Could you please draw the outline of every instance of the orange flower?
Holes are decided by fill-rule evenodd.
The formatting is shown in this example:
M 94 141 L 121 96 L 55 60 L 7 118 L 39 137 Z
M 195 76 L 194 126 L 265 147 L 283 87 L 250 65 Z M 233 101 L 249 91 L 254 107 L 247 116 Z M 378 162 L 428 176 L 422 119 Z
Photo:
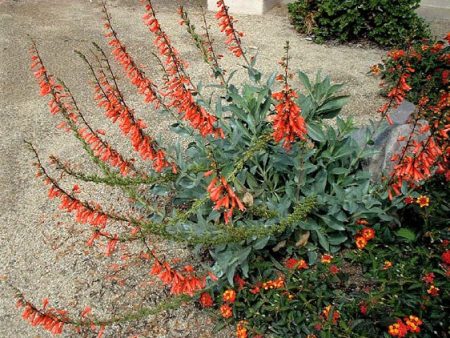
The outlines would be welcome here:
M 322 311 L 322 315 L 326 321 L 327 320 L 332 320 L 333 324 L 336 324 L 340 317 L 340 313 L 338 310 L 334 310 L 334 308 L 332 312 L 332 306 L 331 305 L 327 305 Z M 332 313 L 332 317 L 330 317 L 331 313 Z
M 248 336 L 248 331 L 246 327 L 246 326 L 248 323 L 249 322 L 245 321 L 242 320 L 238 322 L 236 330 L 236 334 L 237 338 L 247 338 Z
M 386 260 L 384 263 L 383 270 L 387 270 L 391 268 L 393 265 L 394 264 L 390 261 Z
M 226 290 L 223 294 L 223 301 L 232 303 L 235 302 L 236 296 L 236 292 L 233 290 Z
M 394 337 L 404 337 L 407 335 L 408 331 L 408 328 L 399 318 L 396 323 L 389 326 L 388 331 L 389 334 Z
M 429 197 L 422 195 L 420 196 L 416 199 L 416 203 L 422 208 L 428 206 L 429 206 L 429 201 L 430 201 Z
M 274 280 L 270 280 L 266 282 L 262 283 L 262 288 L 265 290 L 272 289 L 276 289 L 284 287 L 284 278 L 281 276 Z
M 366 227 L 360 231 L 361 236 L 368 241 L 373 239 L 374 237 L 375 239 L 375 233 L 374 229 Z
M 225 304 L 220 307 L 220 309 L 221 315 L 225 318 L 231 318 L 233 314 L 232 308 L 227 304 Z
M 381 73 L 381 69 L 379 65 L 377 64 L 371 66 L 370 70 L 373 75 L 377 76 Z
M 308 265 L 306 261 L 302 259 L 299 260 L 294 258 L 290 258 L 286 260 L 285 264 L 286 268 L 291 269 L 297 269 L 299 270 L 308 268 Z
M 333 258 L 333 256 L 329 254 L 324 254 L 323 256 L 322 254 L 321 261 L 322 263 L 327 264 L 331 263 L 331 262 Z
M 361 236 L 357 236 L 355 240 L 356 245 L 359 250 L 360 250 L 364 249 L 367 244 L 367 240 L 363 237 Z
M 414 333 L 419 333 L 420 331 L 420 326 L 421 326 L 423 322 L 416 316 L 411 315 L 408 317 L 404 318 L 404 321 L 408 328 L 408 330 Z

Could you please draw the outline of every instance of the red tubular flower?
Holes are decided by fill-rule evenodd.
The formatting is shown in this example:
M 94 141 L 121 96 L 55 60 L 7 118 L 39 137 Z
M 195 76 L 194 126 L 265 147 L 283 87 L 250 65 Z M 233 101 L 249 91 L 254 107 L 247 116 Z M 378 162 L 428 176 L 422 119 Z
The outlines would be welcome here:
M 181 59 L 179 53 L 172 45 L 168 36 L 161 28 L 150 1 L 146 1 L 145 10 L 147 11 L 143 17 L 144 23 L 155 36 L 154 43 L 160 54 L 164 59 L 164 65 L 167 77 L 167 80 L 165 84 L 163 96 L 167 97 L 170 101 L 167 106 L 176 109 L 183 119 L 189 121 L 192 127 L 198 130 L 202 136 L 212 135 L 217 138 L 223 138 L 224 134 L 222 129 L 215 126 L 217 118 L 209 113 L 201 106 L 196 101 L 193 94 L 196 90 L 185 71 L 187 63 Z
M 115 59 L 122 67 L 128 78 L 137 89 L 139 94 L 143 95 L 145 97 L 144 101 L 147 103 L 153 103 L 156 110 L 160 108 L 160 102 L 157 92 L 157 88 L 153 81 L 147 77 L 143 71 L 138 67 L 133 59 L 127 51 L 125 46 L 120 40 L 116 32 L 111 25 L 111 18 L 104 4 L 105 21 L 104 26 L 106 30 L 105 36 L 108 40 L 108 44 L 113 48 L 112 53 Z
M 275 108 L 277 113 L 274 119 L 273 124 L 274 131 L 273 136 L 275 141 L 279 142 L 284 139 L 283 147 L 288 150 L 291 148 L 291 144 L 297 139 L 306 140 L 305 136 L 307 133 L 306 124 L 301 114 L 301 108 L 296 104 L 294 100 L 298 95 L 286 84 L 284 88 L 281 92 L 274 93 L 272 97 L 278 102 Z
M 109 164 L 114 167 L 118 168 L 121 174 L 125 176 L 131 171 L 132 167 L 131 163 L 123 158 L 118 151 L 114 149 L 105 141 L 100 138 L 98 134 L 104 134 L 104 132 L 92 130 L 83 118 L 82 119 L 86 126 L 81 128 L 78 124 L 78 114 L 82 117 L 80 112 L 77 113 L 74 108 L 72 96 L 60 85 L 55 82 L 52 75 L 48 74 L 44 66 L 36 48 L 34 46 L 31 51 L 32 68 L 41 88 L 41 95 L 50 95 L 49 107 L 52 114 L 62 113 L 69 122 L 78 136 L 82 138 L 91 149 L 94 155 L 102 161 Z M 59 125 L 65 128 L 70 129 L 66 122 Z M 72 98 L 72 103 L 68 102 L 67 98 Z
M 217 3 L 218 9 L 219 9 L 215 16 L 218 20 L 220 29 L 227 37 L 225 42 L 228 46 L 228 49 L 237 57 L 241 57 L 244 53 L 242 47 L 241 37 L 245 36 L 242 32 L 238 32 L 234 27 L 234 25 L 237 21 L 230 15 L 229 16 L 228 8 L 225 4 L 224 0 L 218 0 Z
M 27 321 L 33 326 L 40 326 L 44 329 L 55 335 L 62 334 L 64 326 L 66 322 L 66 317 L 67 311 L 63 310 L 57 310 L 53 308 L 47 308 L 48 302 L 47 298 L 43 302 L 43 307 L 41 310 L 37 309 L 34 305 L 21 299 L 17 303 L 17 307 L 24 307 L 24 310 L 22 314 L 22 318 Z
M 214 209 L 217 210 L 224 209 L 224 214 L 225 224 L 230 222 L 233 212 L 236 207 L 243 212 L 246 209 L 241 201 L 237 196 L 224 177 L 218 178 L 219 177 L 214 177 L 207 188 L 211 201 L 215 203 Z
M 165 285 L 170 286 L 170 293 L 175 295 L 184 294 L 188 295 L 192 297 L 194 293 L 205 288 L 206 286 L 206 276 L 200 277 L 196 276 L 192 269 L 181 271 L 174 270 L 167 262 L 161 262 L 153 252 L 152 254 L 154 261 L 150 274 L 157 276 Z
M 99 82 L 95 87 L 95 97 L 99 107 L 103 108 L 106 116 L 114 122 L 118 121 L 121 132 L 129 138 L 134 149 L 140 155 L 143 160 L 149 160 L 153 161 L 153 167 L 155 171 L 160 172 L 165 168 L 172 165 L 165 159 L 165 153 L 151 137 L 146 134 L 143 129 L 147 126 L 142 120 L 135 118 L 134 113 L 125 103 L 119 92 L 110 83 L 104 74 L 100 74 Z
M 284 75 L 278 75 L 276 79 L 283 84 L 283 89 L 279 92 L 273 93 L 272 98 L 276 101 L 275 108 L 276 114 L 273 120 L 273 127 L 274 131 L 273 135 L 275 142 L 279 142 L 284 139 L 283 146 L 287 151 L 291 148 L 291 144 L 297 139 L 304 140 L 306 139 L 307 130 L 305 121 L 301 115 L 301 109 L 295 102 L 295 100 L 298 96 L 294 90 L 290 88 L 288 81 L 289 77 L 289 43 L 286 44 L 285 48 L 286 54 L 280 62 L 280 64 L 284 69 Z

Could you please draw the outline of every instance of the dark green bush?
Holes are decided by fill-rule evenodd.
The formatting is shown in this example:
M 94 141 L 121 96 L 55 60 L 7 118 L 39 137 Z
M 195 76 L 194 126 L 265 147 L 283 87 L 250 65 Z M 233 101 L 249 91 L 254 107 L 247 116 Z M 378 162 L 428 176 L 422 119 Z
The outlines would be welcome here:
M 309 34 L 313 33 L 317 42 L 321 42 L 328 39 L 336 39 L 343 42 L 361 39 L 367 39 L 383 46 L 389 46 L 402 45 L 407 41 L 420 39 L 430 36 L 427 24 L 416 14 L 415 9 L 419 7 L 420 0 L 297 0 L 296 2 L 289 4 L 289 11 L 292 23 L 298 31 Z

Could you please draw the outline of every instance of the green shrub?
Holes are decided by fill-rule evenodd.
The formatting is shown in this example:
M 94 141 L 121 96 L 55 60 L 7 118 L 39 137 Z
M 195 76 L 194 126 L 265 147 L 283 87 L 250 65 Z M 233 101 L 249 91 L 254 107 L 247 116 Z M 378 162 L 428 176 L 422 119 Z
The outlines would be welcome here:
M 298 0 L 288 6 L 292 23 L 298 31 L 309 34 L 314 33 L 317 42 L 330 39 L 335 39 L 344 42 L 362 39 L 367 39 L 383 46 L 403 45 L 407 41 L 424 38 L 429 35 L 427 24 L 415 13 L 415 9 L 419 7 L 420 0 L 398 0 L 394 1 L 386 0 Z

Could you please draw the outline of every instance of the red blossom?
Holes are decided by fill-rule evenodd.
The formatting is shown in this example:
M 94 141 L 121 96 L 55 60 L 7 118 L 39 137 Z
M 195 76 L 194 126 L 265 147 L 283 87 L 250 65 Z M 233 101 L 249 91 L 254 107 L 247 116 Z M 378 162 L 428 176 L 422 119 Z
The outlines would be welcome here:
M 335 265 L 331 265 L 329 268 L 329 272 L 334 275 L 335 275 L 340 272 L 340 269 Z
M 205 308 L 212 307 L 214 304 L 213 300 L 211 296 L 208 292 L 203 292 L 200 297 L 199 300 L 200 304 Z
M 120 129 L 124 135 L 128 137 L 135 151 L 140 155 L 143 160 L 149 160 L 153 161 L 153 168 L 158 172 L 171 165 L 166 159 L 165 153 L 151 137 L 144 132 L 146 125 L 142 120 L 136 118 L 133 110 L 130 109 L 123 100 L 121 93 L 114 87 L 102 72 L 99 76 L 97 85 L 95 87 L 95 98 L 99 106 L 103 109 L 105 114 L 113 123 L 118 122 Z
M 446 251 L 442 253 L 441 258 L 443 262 L 447 265 L 450 265 L 450 250 L 446 250 Z
M 394 337 L 405 337 L 408 333 L 408 326 L 405 325 L 402 320 L 398 319 L 397 322 L 389 326 L 388 331 L 389 334 Z
M 273 135 L 275 142 L 279 142 L 283 140 L 283 147 L 288 150 L 291 148 L 291 144 L 297 139 L 304 140 L 307 133 L 306 128 L 306 124 L 301 114 L 301 108 L 295 103 L 294 99 L 297 98 L 297 94 L 287 84 L 282 91 L 273 94 L 273 98 L 278 102 L 275 107 L 277 113 L 274 119 L 273 124 L 274 131 Z
M 245 280 L 240 277 L 240 275 L 236 274 L 233 279 L 236 284 L 237 284 L 238 288 L 238 290 L 242 290 L 244 287 L 246 283 Z
M 52 308 L 47 308 L 48 300 L 44 299 L 43 303 L 43 307 L 41 310 L 37 309 L 34 305 L 21 299 L 17 303 L 18 307 L 24 307 L 24 310 L 22 314 L 22 318 L 27 321 L 33 326 L 40 326 L 44 329 L 55 335 L 61 334 L 66 323 L 66 315 L 67 311 L 63 310 L 59 310 Z
M 234 27 L 234 25 L 237 21 L 228 13 L 228 8 L 225 4 L 224 0 L 218 0 L 217 3 L 218 9 L 219 9 L 215 16 L 218 20 L 220 29 L 227 37 L 225 42 L 228 46 L 228 49 L 237 57 L 241 57 L 244 53 L 242 47 L 241 36 L 242 38 L 244 34 L 242 32 L 238 32 Z
M 220 309 L 221 315 L 225 318 L 231 318 L 233 314 L 232 308 L 227 304 L 225 304 L 220 307 Z
M 187 63 L 181 59 L 178 51 L 173 47 L 167 34 L 162 30 L 150 1 L 147 1 L 145 8 L 146 12 L 143 17 L 144 23 L 155 36 L 154 43 L 159 53 L 164 59 L 163 63 L 167 77 L 162 95 L 169 99 L 168 107 L 176 109 L 183 119 L 189 121 L 192 127 L 198 130 L 202 136 L 212 135 L 217 138 L 223 138 L 224 134 L 222 129 L 215 126 L 217 122 L 217 118 L 206 111 L 206 109 L 197 103 L 192 92 L 196 91 L 190 79 L 186 74 L 185 70 Z
M 224 177 L 214 177 L 208 186 L 207 190 L 210 196 L 211 201 L 215 203 L 214 209 L 217 210 L 224 209 L 224 215 L 225 223 L 229 223 L 233 214 L 233 210 L 237 208 L 242 211 L 245 211 L 245 207 L 234 191 L 228 183 Z

